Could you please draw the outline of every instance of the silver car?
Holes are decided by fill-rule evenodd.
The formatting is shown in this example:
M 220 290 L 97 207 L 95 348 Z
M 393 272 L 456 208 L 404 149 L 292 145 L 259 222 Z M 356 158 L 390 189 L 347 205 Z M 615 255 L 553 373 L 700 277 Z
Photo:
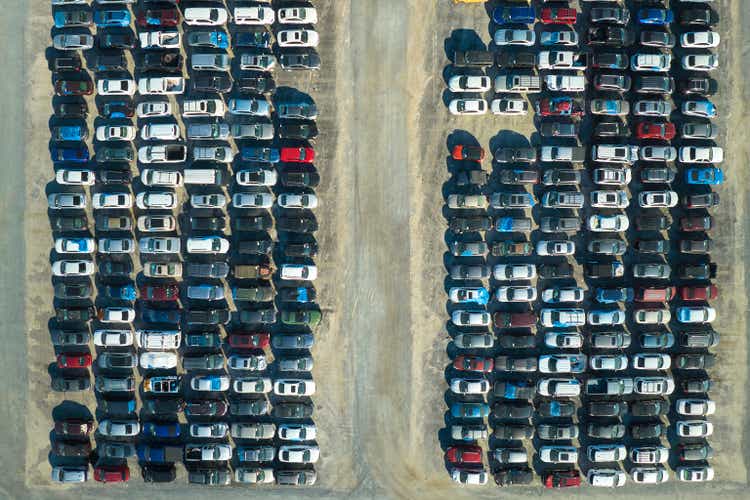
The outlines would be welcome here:
M 234 98 L 229 100 L 229 113 L 235 115 L 244 115 L 270 117 L 271 111 L 271 107 L 267 100 L 255 98 Z
M 234 123 L 231 128 L 231 135 L 236 139 L 272 140 L 274 136 L 274 126 L 270 123 Z

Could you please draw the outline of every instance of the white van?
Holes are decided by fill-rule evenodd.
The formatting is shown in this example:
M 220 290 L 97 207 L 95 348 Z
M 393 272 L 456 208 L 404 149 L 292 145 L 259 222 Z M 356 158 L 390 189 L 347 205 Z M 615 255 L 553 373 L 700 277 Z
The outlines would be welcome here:
M 137 343 L 140 348 L 148 350 L 166 350 L 179 348 L 181 341 L 181 332 L 177 330 L 137 330 L 136 335 Z
M 230 63 L 229 56 L 225 54 L 193 54 L 191 57 L 191 66 L 193 70 L 200 71 L 230 71 Z
M 223 178 L 222 171 L 218 169 L 185 169 L 183 173 L 183 177 L 185 185 L 221 185 Z
M 272 25 L 275 21 L 275 11 L 269 6 L 248 6 L 244 7 L 234 7 L 234 24 L 241 25 Z
M 545 78 L 545 83 L 548 89 L 552 91 L 571 92 L 582 92 L 585 90 L 586 78 L 580 75 L 547 75 Z
M 183 182 L 181 172 L 174 170 L 143 169 L 141 176 L 141 180 L 144 185 L 152 187 L 153 186 L 176 187 L 180 186 Z
M 581 391 L 581 384 L 579 380 L 575 379 L 553 378 L 539 380 L 537 384 L 537 390 L 540 395 L 551 397 L 576 397 L 580 395 Z

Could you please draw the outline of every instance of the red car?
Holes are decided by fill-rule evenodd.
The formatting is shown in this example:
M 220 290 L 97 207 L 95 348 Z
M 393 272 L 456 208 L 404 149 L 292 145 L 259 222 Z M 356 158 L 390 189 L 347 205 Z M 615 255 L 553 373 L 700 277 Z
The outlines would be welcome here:
M 73 419 L 69 420 L 55 421 L 55 433 L 60 436 L 77 437 L 85 437 L 89 435 L 93 429 L 93 420 L 88 420 Z
M 636 134 L 639 139 L 653 139 L 670 140 L 674 138 L 676 134 L 676 128 L 674 124 L 670 123 L 658 123 L 640 122 L 636 128 Z
M 228 339 L 230 347 L 242 349 L 264 349 L 268 347 L 270 343 L 270 333 L 249 333 L 247 334 L 231 334 Z
M 285 147 L 280 149 L 280 161 L 285 162 L 312 163 L 314 160 L 315 154 L 313 148 L 303 147 L 295 148 Z
M 637 288 L 635 291 L 635 295 L 634 300 L 638 302 L 666 302 L 674 298 L 675 294 L 675 287 L 667 287 L 665 288 Z
M 717 298 L 719 294 L 717 286 L 713 285 L 703 285 L 701 286 L 683 286 L 679 287 L 679 294 L 681 299 L 685 301 L 705 301 Z
M 542 9 L 540 19 L 543 24 L 559 24 L 572 26 L 576 22 L 577 12 L 575 9 L 569 8 L 548 7 Z
M 494 325 L 498 328 L 523 328 L 532 327 L 536 324 L 537 320 L 535 313 L 531 312 L 520 313 L 498 312 L 494 312 L 493 319 Z
M 563 97 L 561 98 L 547 98 L 540 100 L 537 104 L 537 110 L 541 116 L 564 116 L 579 117 L 584 115 L 584 108 L 577 102 L 570 98 Z
M 91 95 L 93 92 L 93 85 L 90 81 L 80 80 L 58 80 L 55 84 L 55 93 L 59 96 L 78 96 Z
M 143 12 L 139 13 L 136 19 L 137 24 L 142 27 L 173 27 L 179 25 L 179 13 L 177 9 L 173 8 L 167 8 L 163 9 L 149 9 Z
M 491 372 L 494 368 L 494 359 L 471 355 L 460 355 L 455 358 L 453 362 L 453 367 L 457 370 L 463 371 L 486 372 Z
M 456 145 L 452 150 L 452 158 L 456 160 L 466 160 L 481 161 L 485 158 L 485 153 L 483 149 L 479 146 L 463 145 Z
M 88 353 L 77 353 L 75 354 L 59 354 L 57 357 L 57 366 L 62 369 L 69 368 L 87 368 L 91 366 L 92 362 L 92 356 Z
M 713 221 L 711 216 L 693 216 L 691 217 L 684 217 L 680 218 L 680 229 L 686 232 L 709 231 L 713 226 Z
M 109 483 L 122 482 L 128 481 L 130 477 L 129 467 L 124 464 L 123 465 L 111 466 L 99 466 L 94 469 L 94 479 L 99 482 Z
M 447 449 L 445 456 L 448 461 L 453 464 L 482 464 L 482 447 L 472 445 L 470 446 L 454 446 Z
M 179 287 L 176 285 L 167 285 L 161 286 L 149 285 L 145 285 L 140 288 L 140 296 L 142 299 L 156 301 L 175 301 L 179 299 Z
M 576 470 L 568 470 L 566 471 L 557 471 L 551 472 L 545 475 L 543 481 L 546 488 L 556 488 L 579 487 L 581 481 L 579 472 Z

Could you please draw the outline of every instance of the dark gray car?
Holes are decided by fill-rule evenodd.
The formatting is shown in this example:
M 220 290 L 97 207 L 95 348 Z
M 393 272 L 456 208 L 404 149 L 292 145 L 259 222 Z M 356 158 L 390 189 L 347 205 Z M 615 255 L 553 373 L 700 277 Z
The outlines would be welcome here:
M 314 338 L 312 334 L 306 334 L 274 334 L 271 339 L 271 344 L 274 349 L 308 349 L 312 347 L 314 343 Z
M 534 162 L 537 158 L 537 152 L 536 148 L 526 147 L 520 148 L 500 148 L 494 152 L 494 160 L 501 163 L 516 162 Z
M 225 262 L 215 262 L 211 263 L 187 263 L 187 276 L 197 278 L 210 278 L 221 279 L 226 278 L 229 272 L 229 265 Z
M 224 356 L 221 354 L 209 354 L 201 356 L 184 356 L 182 360 L 183 368 L 188 371 L 193 370 L 221 370 L 224 366 Z

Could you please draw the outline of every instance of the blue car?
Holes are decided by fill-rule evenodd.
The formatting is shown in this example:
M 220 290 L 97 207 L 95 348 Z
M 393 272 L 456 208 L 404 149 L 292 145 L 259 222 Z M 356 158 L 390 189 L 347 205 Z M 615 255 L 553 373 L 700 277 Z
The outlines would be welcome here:
M 543 46 L 562 45 L 573 46 L 578 44 L 579 37 L 575 31 L 569 30 L 571 31 L 555 31 L 543 32 L 540 37 L 540 44 Z
M 103 296 L 111 299 L 120 300 L 134 301 L 137 295 L 135 287 L 131 284 L 117 286 L 115 285 L 109 285 L 102 288 L 101 292 Z
M 142 431 L 143 434 L 151 437 L 171 438 L 180 437 L 180 426 L 179 422 L 147 422 L 143 424 Z
M 271 43 L 270 32 L 266 31 L 259 31 L 257 32 L 243 32 L 237 33 L 234 37 L 234 42 L 236 47 L 246 47 L 262 49 L 266 49 L 270 47 Z
M 134 108 L 132 103 L 128 101 L 111 101 L 103 105 L 101 115 L 107 118 L 125 118 L 133 116 Z
M 246 161 L 250 161 L 274 163 L 278 163 L 280 160 L 280 152 L 278 148 L 250 147 L 245 147 L 240 149 L 241 160 Z
M 535 22 L 535 11 L 533 7 L 498 7 L 493 10 L 492 17 L 493 21 L 497 24 L 509 24 L 513 23 L 532 24 Z
M 450 289 L 449 294 L 452 301 L 456 303 L 470 303 L 482 305 L 486 305 L 489 301 L 490 296 L 488 290 L 482 287 L 455 287 Z
M 602 108 L 598 110 L 601 114 L 605 115 L 616 116 L 622 112 L 621 101 L 612 99 L 605 100 L 601 100 Z
M 131 22 L 131 16 L 129 11 L 125 9 L 119 10 L 108 10 L 96 11 L 94 14 L 94 21 L 97 27 L 101 28 L 110 27 L 128 27 Z
M 55 27 L 58 28 L 81 27 L 86 27 L 91 25 L 91 21 L 92 19 L 90 11 L 84 10 L 72 10 L 70 11 L 59 11 L 55 12 L 53 18 Z
M 506 399 L 521 400 L 525 400 L 533 398 L 535 391 L 535 387 L 524 382 L 514 381 L 505 381 L 503 382 L 496 382 L 493 392 L 496 397 L 501 397 Z
M 610 304 L 620 302 L 631 302 L 634 297 L 634 292 L 632 288 L 597 288 L 595 298 L 599 303 Z
M 147 322 L 152 323 L 170 324 L 175 325 L 179 324 L 181 314 L 179 309 L 158 309 L 144 308 L 142 311 L 142 319 Z
M 713 167 L 700 167 L 698 168 L 690 168 L 685 171 L 685 183 L 693 185 L 719 185 L 723 183 L 724 179 L 723 171 L 719 168 Z
M 638 10 L 637 17 L 639 24 L 659 26 L 668 25 L 674 21 L 674 15 L 672 10 L 652 8 L 646 8 Z
M 456 402 L 451 405 L 451 415 L 455 418 L 480 418 L 487 417 L 490 412 L 488 405 L 483 403 L 466 403 Z
M 80 147 L 69 148 L 63 147 L 55 147 L 51 148 L 51 158 L 53 162 L 65 162 L 84 163 L 88 161 L 90 157 L 88 148 L 84 146 Z
M 79 125 L 63 125 L 55 128 L 53 139 L 61 141 L 74 141 L 78 142 L 86 139 L 88 135 L 87 129 L 83 126 Z

